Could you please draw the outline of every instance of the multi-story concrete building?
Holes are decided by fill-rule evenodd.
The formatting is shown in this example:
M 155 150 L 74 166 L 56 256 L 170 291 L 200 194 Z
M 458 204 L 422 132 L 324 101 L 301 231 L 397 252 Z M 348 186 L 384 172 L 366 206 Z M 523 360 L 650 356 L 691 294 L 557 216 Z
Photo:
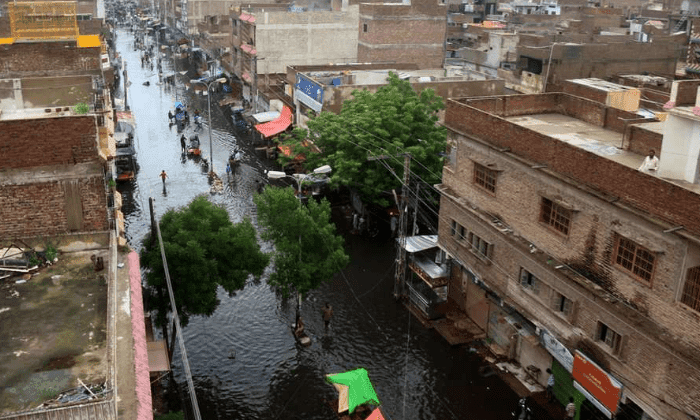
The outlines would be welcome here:
M 443 1 L 435 0 L 407 0 L 401 3 L 361 3 L 359 11 L 360 17 L 360 30 L 357 49 L 357 57 L 359 62 L 390 63 L 416 63 L 421 69 L 428 68 L 442 68 L 444 57 L 447 26 L 447 8 Z
M 448 100 L 445 119 L 450 145 L 449 162 L 444 166 L 438 243 L 453 261 L 447 295 L 487 333 L 488 341 L 495 352 L 516 360 L 544 385 L 546 368 L 551 368 L 556 376 L 555 395 L 564 405 L 572 395 L 581 414 L 600 411 L 623 418 L 688 419 L 700 416 L 697 391 L 700 386 L 700 255 L 700 190 L 698 167 L 700 108 L 682 105 L 689 95 L 677 87 L 668 121 L 662 132 L 645 130 L 637 115 L 570 94 L 558 93 Z M 649 147 L 660 153 L 659 173 L 638 171 Z
M 283 79 L 288 65 L 311 65 L 357 61 L 358 17 L 358 5 L 350 5 L 346 2 L 339 10 L 327 11 L 290 11 L 286 5 L 283 9 L 260 6 L 241 9 L 233 14 L 233 33 L 232 52 L 235 64 L 234 72 L 243 82 L 243 98 L 252 103 L 257 103 L 257 94 L 258 78 L 264 75 L 279 74 Z M 264 110 L 268 107 L 262 103 L 259 108 Z

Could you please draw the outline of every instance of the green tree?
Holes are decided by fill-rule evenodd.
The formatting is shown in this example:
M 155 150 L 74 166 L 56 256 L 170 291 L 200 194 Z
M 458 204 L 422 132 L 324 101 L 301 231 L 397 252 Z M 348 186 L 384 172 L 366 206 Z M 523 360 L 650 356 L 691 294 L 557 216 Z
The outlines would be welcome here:
M 272 241 L 276 247 L 273 256 L 275 272 L 270 275 L 269 283 L 279 289 L 286 298 L 293 291 L 299 295 L 299 303 L 307 293 L 329 279 L 348 264 L 349 258 L 344 249 L 342 236 L 336 234 L 335 226 L 330 220 L 330 203 L 324 199 L 319 202 L 310 198 L 306 206 L 302 205 L 291 188 L 279 188 L 267 186 L 261 194 L 255 194 L 254 200 L 257 206 L 259 223 L 264 229 L 261 235 L 264 239 Z
M 191 315 L 212 315 L 219 303 L 216 292 L 219 285 L 231 295 L 237 290 L 242 289 L 250 276 L 259 277 L 269 262 L 269 256 L 261 252 L 254 227 L 248 219 L 236 224 L 231 222 L 225 208 L 212 204 L 205 196 L 199 196 L 183 208 L 167 211 L 160 221 L 161 232 L 176 304 L 182 325 L 186 325 Z M 150 289 L 150 304 L 157 312 L 157 323 L 163 327 L 170 304 L 160 249 L 157 239 L 152 242 L 149 234 L 144 241 L 144 248 L 141 254 L 141 262 L 148 269 L 147 278 Z
M 428 183 L 435 184 L 441 179 L 443 157 L 446 147 L 446 129 L 438 124 L 438 112 L 444 107 L 442 99 L 431 89 L 425 89 L 418 95 L 408 81 L 401 80 L 391 72 L 387 84 L 381 87 L 374 93 L 364 90 L 354 90 L 352 99 L 344 101 L 340 115 L 324 111 L 317 117 L 308 121 L 309 133 L 297 130 L 281 141 L 291 147 L 294 155 L 303 152 L 306 158 L 305 167 L 312 168 L 327 164 L 333 167 L 332 183 L 350 186 L 357 189 L 365 200 L 384 206 L 390 203 L 382 193 L 395 188 L 401 183 L 396 177 L 391 176 L 384 164 L 390 165 L 399 178 L 403 176 L 403 158 L 394 156 L 408 153 L 422 165 L 413 165 L 412 170 Z M 308 136 L 322 152 L 314 153 L 304 141 Z M 368 156 L 389 155 L 393 157 L 380 162 L 367 160 Z

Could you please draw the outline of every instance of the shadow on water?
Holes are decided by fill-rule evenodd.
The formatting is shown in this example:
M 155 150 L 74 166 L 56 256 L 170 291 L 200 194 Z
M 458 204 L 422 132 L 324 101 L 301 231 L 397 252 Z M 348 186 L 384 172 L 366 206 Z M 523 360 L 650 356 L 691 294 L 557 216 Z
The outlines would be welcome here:
M 476 419 L 482 420 L 510 418 L 510 409 L 516 406 L 517 396 L 495 377 L 483 378 L 477 374 L 482 362 L 462 349 L 450 348 L 440 336 L 409 318 L 408 312 L 392 299 L 394 243 L 387 238 L 368 239 L 345 233 L 346 246 L 352 260 L 347 269 L 308 295 L 301 312 L 313 345 L 305 348 L 298 346 L 291 333 L 295 304 L 277 295 L 264 281 L 250 284 L 233 296 L 219 290 L 220 305 L 211 317 L 192 317 L 184 335 L 202 416 L 207 419 L 333 419 L 337 417 L 325 402 L 337 397 L 334 389 L 324 381 L 325 375 L 359 367 L 367 368 L 389 420 Z M 176 87 L 165 90 L 157 84 L 157 75 L 140 67 L 139 52 L 132 49 L 133 37 L 120 30 L 117 48 L 129 64 L 130 89 L 129 100 L 137 122 L 137 158 L 141 167 L 136 182 L 120 185 L 129 243 L 137 249 L 149 228 L 148 197 L 154 197 L 157 219 L 168 209 L 185 205 L 199 194 L 207 194 L 213 201 L 226 207 L 235 223 L 248 216 L 255 222 L 254 192 L 264 183 L 263 172 L 267 164 L 259 159 L 252 145 L 236 137 L 223 111 L 212 101 L 212 143 L 214 168 L 225 183 L 223 194 L 212 195 L 202 164 L 182 156 L 178 133 L 168 122 L 167 113 L 176 100 L 187 102 L 191 107 L 206 110 L 206 98 L 184 90 L 181 85 L 190 75 L 180 76 Z M 227 174 L 225 170 L 228 156 L 236 147 L 244 150 L 243 162 Z M 197 133 L 202 141 L 202 157 L 210 159 L 208 117 L 204 112 L 204 129 Z M 321 310 L 326 301 L 334 306 L 334 315 L 329 332 L 324 332 Z M 177 347 L 173 358 L 174 376 L 179 384 L 186 383 Z M 182 70 L 166 59 L 163 72 Z M 167 185 L 162 187 L 158 175 L 162 169 L 168 173 Z M 336 222 L 341 230 L 346 221 L 339 217 Z M 270 244 L 262 244 L 265 252 L 271 252 Z M 142 86 L 147 79 L 151 86 Z

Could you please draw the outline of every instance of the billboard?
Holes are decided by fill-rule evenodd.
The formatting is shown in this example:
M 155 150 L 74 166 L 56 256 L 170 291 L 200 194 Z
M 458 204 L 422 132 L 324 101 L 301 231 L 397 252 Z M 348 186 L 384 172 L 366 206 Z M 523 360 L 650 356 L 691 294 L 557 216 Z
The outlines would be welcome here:
M 317 112 L 321 112 L 323 101 L 323 93 L 324 93 L 322 85 L 302 75 L 298 74 L 296 76 L 295 91 L 295 99 Z
M 577 350 L 575 353 L 573 366 L 572 377 L 599 402 L 612 413 L 616 412 L 621 395 L 622 385 L 619 381 L 606 372 L 594 362 Z

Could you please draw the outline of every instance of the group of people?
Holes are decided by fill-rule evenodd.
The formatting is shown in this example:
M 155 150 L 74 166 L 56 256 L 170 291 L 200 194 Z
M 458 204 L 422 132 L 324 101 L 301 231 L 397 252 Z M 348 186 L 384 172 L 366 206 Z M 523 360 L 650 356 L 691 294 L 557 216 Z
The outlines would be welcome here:
M 552 370 L 548 368 L 546 371 L 549 374 L 547 382 L 547 386 L 546 390 L 548 401 L 548 403 L 552 403 L 554 400 L 554 394 L 555 378 Z M 565 407 L 565 419 L 567 420 L 574 419 L 576 415 L 576 405 L 573 397 L 569 397 L 568 403 Z
M 333 311 L 332 307 L 330 303 L 326 303 L 322 310 L 322 315 L 324 322 L 325 330 L 327 331 L 329 327 L 331 319 L 333 315 Z M 305 335 L 304 330 L 305 326 L 300 314 L 297 314 L 293 332 L 296 338 L 299 339 Z

